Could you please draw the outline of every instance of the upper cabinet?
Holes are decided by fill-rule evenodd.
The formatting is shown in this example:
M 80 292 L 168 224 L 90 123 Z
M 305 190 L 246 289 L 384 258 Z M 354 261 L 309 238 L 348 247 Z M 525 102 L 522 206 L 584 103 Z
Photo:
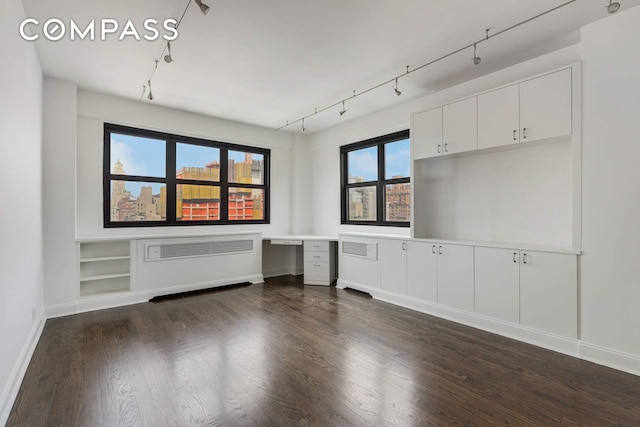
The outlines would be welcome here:
M 439 107 L 434 109 L 415 114 L 412 120 L 412 126 L 411 137 L 413 149 L 413 158 L 416 159 L 432 157 L 442 154 L 443 150 L 443 108 Z
M 519 94 L 519 85 L 516 84 L 489 92 L 478 96 L 478 149 L 502 146 L 519 142 L 520 131 Z
M 477 107 L 477 97 L 473 97 L 443 106 L 443 132 L 442 137 L 443 143 L 442 150 L 442 154 L 453 154 L 477 149 L 477 126 L 478 122 Z
M 412 140 L 414 148 L 414 159 L 418 159 L 471 151 L 479 149 L 504 146 L 522 142 L 542 140 L 572 135 L 572 70 L 568 68 L 488 92 L 431 110 L 413 115 Z
M 565 69 L 547 75 L 520 83 L 520 109 L 521 141 L 533 141 L 572 134 L 572 125 L 571 121 L 572 113 L 571 69 Z

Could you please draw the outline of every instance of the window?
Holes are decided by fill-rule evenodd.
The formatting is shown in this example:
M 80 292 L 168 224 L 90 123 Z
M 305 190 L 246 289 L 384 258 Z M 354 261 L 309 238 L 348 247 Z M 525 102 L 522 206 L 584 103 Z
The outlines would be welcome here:
M 341 206 L 342 224 L 410 226 L 410 149 L 409 130 L 392 134 L 344 146 L 340 149 L 341 161 Z
M 104 125 L 104 227 L 204 225 L 269 222 L 269 162 L 270 150 L 173 135 L 109 124 Z

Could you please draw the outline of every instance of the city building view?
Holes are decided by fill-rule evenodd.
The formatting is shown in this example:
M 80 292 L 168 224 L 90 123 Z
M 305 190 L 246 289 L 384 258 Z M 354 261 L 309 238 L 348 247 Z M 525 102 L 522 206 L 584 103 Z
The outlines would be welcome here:
M 406 183 L 385 185 L 384 205 L 386 221 L 406 222 L 410 222 L 410 184 Z M 376 186 L 370 186 L 349 188 L 348 192 L 349 210 L 349 220 L 376 221 L 377 203 Z M 349 175 L 349 184 L 356 183 L 366 182 L 366 178 L 362 176 L 355 176 Z M 394 176 L 391 178 L 402 178 L 402 176 Z
M 220 220 L 221 208 L 220 186 L 214 184 L 220 181 L 220 161 L 212 161 L 201 167 L 183 167 L 176 171 L 176 178 L 182 180 L 211 181 L 212 185 L 177 184 L 176 199 L 176 220 L 181 221 L 209 221 Z M 233 221 L 260 220 L 264 219 L 264 190 L 231 186 L 235 184 L 263 184 L 264 160 L 260 154 L 260 159 L 254 159 L 252 153 L 244 153 L 244 158 L 241 162 L 230 158 L 228 162 L 228 220 Z M 116 222 L 143 221 L 166 221 L 167 211 L 167 193 L 165 184 L 156 184 L 140 185 L 138 195 L 126 187 L 132 187 L 139 182 L 111 180 L 111 221 Z M 115 164 L 112 175 L 125 175 L 125 167 L 119 159 Z

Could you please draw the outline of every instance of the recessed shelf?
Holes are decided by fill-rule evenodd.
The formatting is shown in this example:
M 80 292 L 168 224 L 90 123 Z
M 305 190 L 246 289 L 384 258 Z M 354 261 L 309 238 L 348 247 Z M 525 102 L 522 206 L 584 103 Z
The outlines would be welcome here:
M 95 262 L 110 261 L 119 260 L 130 259 L 129 255 L 125 255 L 121 256 L 114 256 L 96 257 L 84 258 L 80 259 L 80 262 L 83 263 Z
M 119 273 L 107 274 L 90 276 L 82 277 L 80 278 L 80 282 L 103 280 L 124 277 L 130 277 L 130 273 L 128 272 L 122 272 L 124 273 Z

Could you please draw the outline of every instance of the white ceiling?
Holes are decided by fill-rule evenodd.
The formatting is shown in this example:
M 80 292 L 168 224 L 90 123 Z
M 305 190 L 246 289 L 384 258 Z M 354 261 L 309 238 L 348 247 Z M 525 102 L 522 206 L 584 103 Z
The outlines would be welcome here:
M 212 8 L 204 17 L 194 3 L 190 4 L 179 30 L 179 38 L 172 43 L 173 64 L 160 63 L 151 83 L 156 104 L 274 129 L 342 100 L 403 73 L 408 65 L 411 69 L 483 38 L 488 27 L 491 34 L 562 4 L 568 0 L 268 0 L 202 0 Z M 483 59 L 479 66 L 474 66 L 470 49 L 400 79 L 401 97 L 396 96 L 391 86 L 377 89 L 346 103 L 349 113 L 339 117 L 340 105 L 306 120 L 307 132 L 315 132 L 343 122 L 578 42 L 580 25 L 608 17 L 605 7 L 609 0 L 578 0 L 569 5 L 478 45 L 478 53 Z M 117 40 L 117 34 L 106 41 L 50 41 L 42 37 L 35 43 L 45 75 L 74 82 L 81 88 L 139 100 L 143 87 L 165 47 L 166 41 Z M 43 22 L 53 17 L 69 22 L 72 18 L 82 29 L 92 20 L 115 17 L 123 26 L 130 18 L 142 34 L 144 19 L 180 18 L 188 0 L 23 0 L 27 15 Z M 619 0 L 623 10 L 640 4 L 640 0 Z M 283 131 L 301 132 L 298 122 Z

